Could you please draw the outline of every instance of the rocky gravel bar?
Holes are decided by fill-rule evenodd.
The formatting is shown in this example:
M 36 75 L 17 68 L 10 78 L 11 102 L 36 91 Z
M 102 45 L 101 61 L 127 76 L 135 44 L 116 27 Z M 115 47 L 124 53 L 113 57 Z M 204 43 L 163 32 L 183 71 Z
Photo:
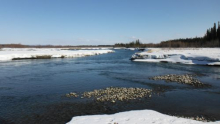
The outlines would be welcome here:
M 148 89 L 140 88 L 127 88 L 113 87 L 109 87 L 109 88 L 97 90 L 92 91 L 88 92 L 84 92 L 83 95 L 85 97 L 89 97 L 87 98 L 93 97 L 98 101 L 102 102 L 109 101 L 114 103 L 114 102 L 118 100 L 121 101 L 134 99 L 146 97 L 151 97 L 152 90 Z
M 132 100 L 147 97 L 151 97 L 152 93 L 152 91 L 151 89 L 139 88 L 133 88 L 115 87 L 108 87 L 108 88 L 96 90 L 90 91 L 88 92 L 84 92 L 81 97 L 82 98 L 93 98 L 97 101 L 102 102 L 110 102 L 115 103 L 117 101 L 121 101 Z M 75 93 L 72 93 L 70 94 L 66 94 L 67 97 L 72 97 L 70 96 L 77 97 L 79 96 Z
M 197 79 L 193 77 L 197 75 L 187 74 L 180 75 L 172 74 L 168 74 L 170 75 L 159 76 L 151 77 L 148 79 L 155 80 L 165 80 L 167 82 L 177 82 L 183 84 L 191 85 L 196 87 L 200 87 L 209 86 L 206 84 L 202 83 Z

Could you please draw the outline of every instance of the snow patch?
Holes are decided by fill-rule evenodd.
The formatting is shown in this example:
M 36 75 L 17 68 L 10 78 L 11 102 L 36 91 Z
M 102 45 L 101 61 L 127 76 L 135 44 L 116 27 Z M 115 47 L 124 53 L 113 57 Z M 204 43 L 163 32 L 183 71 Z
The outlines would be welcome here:
M 143 52 L 137 53 L 133 55 L 132 56 L 133 61 L 146 62 L 161 62 L 174 63 L 189 64 L 208 65 L 220 65 L 220 48 L 181 48 L 177 49 L 161 48 L 150 48 Z
M 134 111 L 122 112 L 110 115 L 99 115 L 81 116 L 73 117 L 71 121 L 66 124 L 219 124 L 220 122 L 205 122 L 197 121 L 189 119 L 181 118 L 176 117 L 163 114 L 160 113 L 152 110 L 138 110 Z
M 61 50 L 61 48 L 2 48 L 0 52 L 0 61 L 3 61 L 12 60 L 16 58 L 20 58 L 27 59 L 36 58 L 44 56 L 50 56 L 52 58 L 60 58 L 69 57 L 67 58 L 74 57 L 80 57 L 96 55 L 108 53 L 115 52 L 112 50 L 78 50 L 74 51 L 70 50 Z

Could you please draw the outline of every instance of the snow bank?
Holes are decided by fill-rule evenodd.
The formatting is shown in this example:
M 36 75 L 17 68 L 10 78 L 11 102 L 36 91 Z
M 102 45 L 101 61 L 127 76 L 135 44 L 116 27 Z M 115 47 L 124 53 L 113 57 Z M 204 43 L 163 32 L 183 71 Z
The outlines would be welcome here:
M 99 115 L 83 116 L 73 117 L 71 121 L 66 124 L 219 124 L 220 122 L 202 122 L 189 119 L 181 118 L 176 117 L 163 114 L 160 113 L 152 110 L 138 110 L 136 111 L 131 111 L 118 113 L 110 115 Z
M 127 49 L 124 47 L 114 47 L 116 48 L 112 48 L 115 49 Z
M 132 57 L 133 61 L 148 62 L 164 62 L 175 63 L 190 64 L 209 65 L 220 65 L 220 48 L 181 48 L 177 49 L 159 48 L 150 48 L 152 49 L 147 49 L 146 51 L 134 54 Z
M 80 57 L 96 55 L 108 53 L 115 52 L 111 50 L 79 50 L 75 51 L 67 50 L 62 50 L 58 48 L 4 48 L 0 50 L 0 61 L 3 61 L 17 59 L 21 58 L 24 59 L 38 58 L 40 55 L 41 59 L 44 55 L 45 56 L 52 58 L 56 58 L 73 57 Z
M 113 47 L 102 47 L 104 48 L 100 47 L 95 47 L 97 48 L 80 48 L 83 50 L 88 50 L 86 49 L 93 50 L 106 50 L 113 49 Z
M 125 48 L 128 50 L 136 50 L 136 48 Z

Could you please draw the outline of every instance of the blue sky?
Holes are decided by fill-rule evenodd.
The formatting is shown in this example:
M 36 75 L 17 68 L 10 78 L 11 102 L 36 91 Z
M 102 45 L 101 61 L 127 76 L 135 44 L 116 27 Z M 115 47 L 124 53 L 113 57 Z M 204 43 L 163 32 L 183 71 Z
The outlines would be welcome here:
M 112 44 L 120 42 L 124 43 L 139 39 L 144 43 L 157 43 L 164 40 L 199 36 L 203 36 L 208 28 L 212 27 L 214 22 L 220 21 L 220 0 L 0 0 L 0 44 L 15 43 L 34 45 L 42 44 L 43 45 L 49 44 L 56 45 L 101 45 Z

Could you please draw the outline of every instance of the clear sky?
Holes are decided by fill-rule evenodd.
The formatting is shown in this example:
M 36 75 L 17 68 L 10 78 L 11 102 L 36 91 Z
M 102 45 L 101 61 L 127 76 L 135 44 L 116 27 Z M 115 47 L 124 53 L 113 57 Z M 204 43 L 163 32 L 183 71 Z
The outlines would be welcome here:
M 163 40 L 178 38 L 182 38 L 199 36 L 203 36 L 208 28 L 212 27 L 214 22 L 220 21 L 220 0 L 0 0 L 0 44 L 17 43 L 33 45 L 44 45 L 48 44 L 57 45 L 101 45 L 112 44 L 120 42 L 124 43 L 139 39 L 144 43 L 157 43 Z

